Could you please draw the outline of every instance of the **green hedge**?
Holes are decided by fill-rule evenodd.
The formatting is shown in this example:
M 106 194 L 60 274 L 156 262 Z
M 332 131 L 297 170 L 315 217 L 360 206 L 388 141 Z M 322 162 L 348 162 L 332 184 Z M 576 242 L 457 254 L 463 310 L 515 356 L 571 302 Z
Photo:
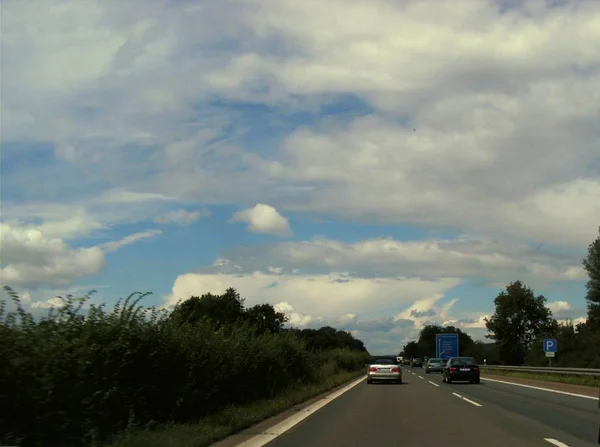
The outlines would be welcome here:
M 310 352 L 303 341 L 291 332 L 258 334 L 248 323 L 218 328 L 207 319 L 195 324 L 174 325 L 164 313 L 140 307 L 132 296 L 109 313 L 92 305 L 85 319 L 77 309 L 82 303 L 70 298 L 59 313 L 37 322 L 25 311 L 0 316 L 0 445 L 60 447 L 101 444 L 127 429 L 147 427 L 166 422 L 191 422 L 231 405 L 269 398 L 297 385 L 313 383 L 335 372 L 356 370 L 364 365 L 366 353 L 339 349 L 323 352 Z

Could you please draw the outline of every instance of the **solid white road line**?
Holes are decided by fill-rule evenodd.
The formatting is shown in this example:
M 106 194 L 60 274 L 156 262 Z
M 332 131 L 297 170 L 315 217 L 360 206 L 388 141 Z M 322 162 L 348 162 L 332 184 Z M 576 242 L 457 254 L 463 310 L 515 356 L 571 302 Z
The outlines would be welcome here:
M 437 387 L 441 386 L 440 385 L 434 382 L 430 381 L 429 382 L 429 383 Z
M 529 385 L 522 384 L 500 380 L 481 377 L 481 381 L 482 380 L 499 383 L 516 386 L 527 388 L 559 394 L 588 399 L 598 401 L 600 398 L 596 397 L 579 394 L 562 391 L 546 388 Z
M 562 442 L 552 438 L 544 438 L 544 440 L 558 447 L 569 447 L 568 445 Z
M 462 396 L 462 395 L 455 393 L 453 393 L 451 394 L 473 405 L 478 407 L 482 407 L 482 405 L 476 402 Z
M 264 432 L 242 443 L 237 445 L 237 447 L 261 447 L 268 443 L 277 437 L 281 435 L 329 403 L 365 380 L 366 376 L 362 377 L 352 382 L 346 386 L 301 410 L 297 413 L 268 429 Z

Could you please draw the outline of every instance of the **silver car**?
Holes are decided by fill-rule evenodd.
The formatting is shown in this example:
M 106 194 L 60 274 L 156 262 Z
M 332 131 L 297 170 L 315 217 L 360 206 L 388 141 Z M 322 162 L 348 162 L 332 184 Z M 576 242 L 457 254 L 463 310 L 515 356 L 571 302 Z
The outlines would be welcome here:
M 376 381 L 389 382 L 400 384 L 402 383 L 402 369 L 396 358 L 388 357 L 382 357 L 376 358 L 368 365 L 367 383 L 371 384 Z
M 428 373 L 435 372 L 442 373 L 444 367 L 446 363 L 443 359 L 435 358 L 433 358 L 428 360 L 425 368 L 425 372 Z

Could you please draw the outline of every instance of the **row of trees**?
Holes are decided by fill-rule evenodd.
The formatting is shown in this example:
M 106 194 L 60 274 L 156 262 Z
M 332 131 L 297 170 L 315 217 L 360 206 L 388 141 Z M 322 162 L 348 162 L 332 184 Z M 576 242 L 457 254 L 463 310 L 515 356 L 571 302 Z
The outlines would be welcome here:
M 418 340 L 410 342 L 404 346 L 403 352 L 407 357 L 428 356 L 435 355 L 435 333 L 454 332 L 459 334 L 460 355 L 476 357 L 481 363 L 485 358 L 488 364 L 524 365 L 544 365 L 548 362 L 543 352 L 542 343 L 543 338 L 557 338 L 559 349 L 555 362 L 556 366 L 587 367 L 600 368 L 600 227 L 599 236 L 588 248 L 587 256 L 583 260 L 583 266 L 589 277 L 586 285 L 587 317 L 586 321 L 575 325 L 570 321 L 559 323 L 547 306 L 547 299 L 542 295 L 536 295 L 532 289 L 520 281 L 511 282 L 494 300 L 495 312 L 486 322 L 488 333 L 487 338 L 494 341 L 490 343 L 474 342 L 471 337 L 455 327 L 425 326 L 421 332 Z
M 222 295 L 208 294 L 179 303 L 171 312 L 142 307 L 138 304 L 144 295 L 132 295 L 109 312 L 93 304 L 85 315 L 80 310 L 89 296 L 78 299 L 68 295 L 63 308 L 38 321 L 20 306 L 18 295 L 6 287 L 18 307 L 18 312 L 5 314 L 5 301 L 0 305 L 0 445 L 63 447 L 104 443 L 117 433 L 134 428 L 147 428 L 165 422 L 187 423 L 212 414 L 228 405 L 241 404 L 272 397 L 299 385 L 317 383 L 330 379 L 332 374 L 362 369 L 369 356 L 362 342 L 347 332 L 328 327 L 314 330 L 285 329 L 287 317 L 266 303 L 246 308 L 240 295 L 231 287 Z
M 217 327 L 247 323 L 254 328 L 256 334 L 261 335 L 265 333 L 290 333 L 305 342 L 308 349 L 312 351 L 339 349 L 346 349 L 363 352 L 367 352 L 363 342 L 357 339 L 349 332 L 336 329 L 330 326 L 325 326 L 318 329 L 283 328 L 289 320 L 284 313 L 276 311 L 271 304 L 259 304 L 249 308 L 245 308 L 243 299 L 235 289 L 229 287 L 223 295 L 206 294 L 201 297 L 193 297 L 177 305 L 169 316 L 170 320 L 177 325 L 186 324 L 199 324 L 202 320 L 208 318 Z

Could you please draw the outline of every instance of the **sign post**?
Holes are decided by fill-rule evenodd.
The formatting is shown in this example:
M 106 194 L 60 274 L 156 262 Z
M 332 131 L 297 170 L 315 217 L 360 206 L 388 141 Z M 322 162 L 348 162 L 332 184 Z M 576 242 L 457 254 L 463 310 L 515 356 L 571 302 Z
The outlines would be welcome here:
M 553 366 L 552 365 L 552 358 L 556 357 L 557 347 L 557 340 L 555 339 L 544 339 L 543 342 L 543 350 L 545 354 L 549 361 L 549 367 Z
M 446 359 L 459 356 L 459 341 L 457 333 L 441 333 L 436 335 L 436 357 L 442 359 Z

